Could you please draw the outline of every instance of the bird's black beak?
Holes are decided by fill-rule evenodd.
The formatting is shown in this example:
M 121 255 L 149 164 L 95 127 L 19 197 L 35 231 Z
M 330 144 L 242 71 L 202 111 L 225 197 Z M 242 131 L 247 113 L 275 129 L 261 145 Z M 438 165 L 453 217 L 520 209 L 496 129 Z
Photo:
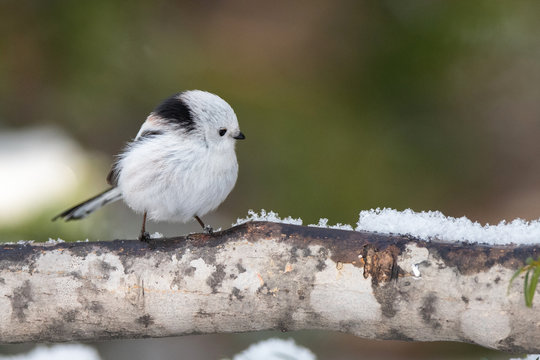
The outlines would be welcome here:
M 241 132 L 240 132 L 232 138 L 235 138 L 233 139 L 241 140 L 245 139 L 245 135 Z

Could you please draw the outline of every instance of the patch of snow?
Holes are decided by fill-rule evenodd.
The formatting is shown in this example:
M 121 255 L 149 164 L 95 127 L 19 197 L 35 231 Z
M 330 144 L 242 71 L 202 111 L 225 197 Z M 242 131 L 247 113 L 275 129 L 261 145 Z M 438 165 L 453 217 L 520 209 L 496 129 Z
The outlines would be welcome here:
M 55 241 L 55 239 L 49 238 L 48 241 L 45 242 L 45 244 L 49 244 L 52 245 L 60 243 L 64 243 L 65 241 L 59 238 L 58 237 Z
M 162 233 L 156 232 L 150 235 L 151 240 L 152 239 L 159 239 L 164 237 L 164 235 Z
M 421 275 L 420 270 L 419 272 L 419 268 L 417 264 L 412 264 L 414 265 L 411 265 L 413 275 L 415 276 L 413 277 L 420 277 Z
M 1 242 L 2 245 L 30 245 L 34 244 L 34 240 L 20 240 L 16 242 Z
M 316 356 L 308 349 L 300 346 L 295 343 L 293 339 L 284 340 L 284 339 L 271 338 L 252 345 L 244 351 L 234 356 L 232 360 L 258 360 L 262 359 L 267 360 L 281 360 L 285 359 L 296 360 L 315 360 Z
M 15 243 L 18 245 L 32 245 L 34 242 L 34 240 L 20 240 Z M 15 244 L 13 243 L 7 243 L 10 244 Z
M 314 227 L 320 227 L 324 228 L 328 227 L 328 219 L 326 218 L 320 218 L 318 224 L 310 224 L 307 226 Z
M 348 224 L 344 224 L 338 223 L 335 225 L 328 225 L 328 219 L 326 218 L 320 218 L 318 224 L 310 224 L 307 226 L 313 227 L 328 228 L 335 229 L 352 231 L 354 230 L 352 226 Z
M 266 212 L 263 208 L 260 212 L 260 214 L 252 210 L 248 210 L 248 216 L 245 218 L 238 218 L 236 222 L 232 226 L 240 225 L 246 223 L 250 221 L 264 221 L 282 223 L 296 225 L 302 225 L 304 221 L 300 218 L 294 218 L 290 216 L 283 218 L 279 217 L 279 214 L 273 211 Z M 330 228 L 334 229 L 347 230 L 352 231 L 353 229 L 352 225 L 338 223 L 335 225 L 328 225 L 328 219 L 322 217 L 317 224 L 310 224 L 307 226 L 313 227 Z
M 260 212 L 260 215 L 256 212 L 250 209 L 247 217 L 242 219 L 238 218 L 236 222 L 232 226 L 240 225 L 246 223 L 250 221 L 264 221 L 281 223 L 297 225 L 302 225 L 303 221 L 299 218 L 296 219 L 289 216 L 285 218 L 280 218 L 278 213 L 272 211 L 266 212 L 263 208 Z
M 475 243 L 485 243 L 494 245 L 511 243 L 518 244 L 540 244 L 540 220 L 528 221 L 517 219 L 510 222 L 503 221 L 496 225 L 482 225 L 477 222 L 473 222 L 465 217 L 455 218 L 446 216 L 439 211 L 415 212 L 410 209 L 399 211 L 392 209 L 379 209 L 360 211 L 359 219 L 355 231 L 368 231 L 391 234 L 409 235 L 426 240 L 453 241 L 461 241 Z

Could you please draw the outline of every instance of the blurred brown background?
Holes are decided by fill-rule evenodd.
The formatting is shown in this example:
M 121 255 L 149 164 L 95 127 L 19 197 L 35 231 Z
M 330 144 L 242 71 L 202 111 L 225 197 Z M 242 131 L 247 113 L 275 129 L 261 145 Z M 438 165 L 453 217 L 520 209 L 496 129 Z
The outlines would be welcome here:
M 136 237 L 140 218 L 117 203 L 79 222 L 53 223 L 49 219 L 61 210 L 104 189 L 108 168 L 124 143 L 134 137 L 147 114 L 165 97 L 184 89 L 203 89 L 219 94 L 234 107 L 247 140 L 237 145 L 241 173 L 235 190 L 217 212 L 206 219 L 215 227 L 227 227 L 250 209 L 268 209 L 312 223 L 325 216 L 332 223 L 356 223 L 359 210 L 377 207 L 439 211 L 452 216 L 465 216 L 484 223 L 516 218 L 540 218 L 540 11 L 540 1 L 321 1 L 277 2 L 217 1 L 193 2 L 149 1 L 1 1 L 0 9 L 0 241 L 63 239 L 70 241 Z M 456 359 L 505 359 L 509 356 L 459 344 L 417 344 L 371 342 L 324 332 L 304 332 L 291 334 L 267 333 L 99 343 L 98 348 L 104 358 L 168 358 L 213 359 L 232 355 L 257 339 L 273 336 L 293 337 L 310 348 L 322 359 L 389 358 Z M 169 236 L 198 230 L 196 224 L 153 224 L 149 228 Z M 0 352 L 14 352 L 18 347 L 0 347 Z

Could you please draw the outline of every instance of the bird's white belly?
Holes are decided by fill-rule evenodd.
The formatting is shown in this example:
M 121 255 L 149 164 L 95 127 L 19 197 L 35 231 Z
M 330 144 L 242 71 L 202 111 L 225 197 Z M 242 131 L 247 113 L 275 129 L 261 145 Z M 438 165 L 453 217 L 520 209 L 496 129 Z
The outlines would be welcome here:
M 148 144 L 135 149 L 120 161 L 120 172 L 118 180 L 118 185 L 122 192 L 123 198 L 129 207 L 140 214 L 146 211 L 151 220 L 162 221 L 187 222 L 196 215 L 202 216 L 214 209 L 224 201 L 234 186 L 237 178 L 238 167 L 234 150 L 229 153 L 209 153 L 207 148 L 197 154 L 192 151 L 177 151 L 173 149 L 154 148 Z

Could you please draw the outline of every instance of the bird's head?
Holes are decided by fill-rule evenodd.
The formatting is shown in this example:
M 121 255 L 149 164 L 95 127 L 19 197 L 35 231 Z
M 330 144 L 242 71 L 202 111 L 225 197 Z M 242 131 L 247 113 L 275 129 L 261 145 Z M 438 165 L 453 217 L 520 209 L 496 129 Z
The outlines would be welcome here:
M 196 136 L 202 140 L 209 147 L 223 149 L 234 148 L 235 141 L 246 138 L 240 130 L 237 118 L 233 110 L 229 104 L 217 95 L 205 91 L 197 90 L 189 90 L 174 95 L 164 101 L 152 112 L 151 116 L 165 122 L 169 125 L 189 136 Z

